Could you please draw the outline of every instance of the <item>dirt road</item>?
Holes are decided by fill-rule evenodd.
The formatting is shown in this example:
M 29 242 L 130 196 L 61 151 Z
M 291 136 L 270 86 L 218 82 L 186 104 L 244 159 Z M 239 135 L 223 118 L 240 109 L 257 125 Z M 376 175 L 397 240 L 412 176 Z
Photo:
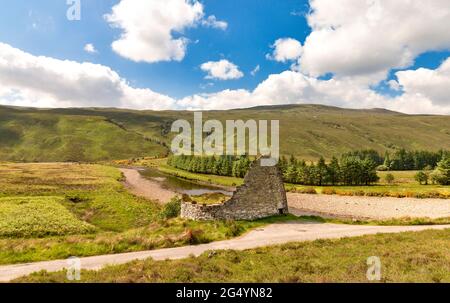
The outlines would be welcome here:
M 328 239 L 357 236 L 380 233 L 393 233 L 411 231 L 420 231 L 428 229 L 445 229 L 450 228 L 450 226 L 404 226 L 400 227 L 392 226 L 366 226 L 331 224 L 309 223 L 296 223 L 287 223 L 273 224 L 250 232 L 239 238 L 199 245 L 139 252 L 81 258 L 81 265 L 82 269 L 91 270 L 97 270 L 109 265 L 114 265 L 127 263 L 136 260 L 140 260 L 151 258 L 155 260 L 176 259 L 188 258 L 191 255 L 198 256 L 203 253 L 210 250 L 225 250 L 229 249 L 238 250 L 242 250 L 273 245 L 291 242 L 308 241 L 319 239 Z M 7 282 L 13 279 L 39 271 L 44 270 L 51 272 L 62 270 L 68 266 L 67 260 L 52 261 L 4 266 L 0 266 L 0 282 Z

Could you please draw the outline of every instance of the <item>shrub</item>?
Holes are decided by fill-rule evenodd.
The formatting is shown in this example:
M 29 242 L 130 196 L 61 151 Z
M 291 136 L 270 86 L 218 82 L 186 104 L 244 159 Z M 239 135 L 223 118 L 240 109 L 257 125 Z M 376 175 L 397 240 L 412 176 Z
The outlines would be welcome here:
M 332 188 L 326 188 L 322 190 L 322 194 L 328 195 L 332 195 L 336 194 L 336 190 Z
M 426 186 L 428 183 L 428 178 L 429 180 L 428 174 L 427 174 L 422 171 L 418 171 L 420 172 L 416 173 L 414 177 L 416 181 L 420 184 L 424 183 Z
M 241 234 L 243 227 L 238 224 L 234 221 L 227 221 L 226 223 L 227 229 L 226 236 L 229 237 L 235 237 Z
M 433 182 L 442 185 L 450 185 L 450 157 L 448 156 L 443 156 L 442 160 L 438 163 L 436 169 L 432 172 L 431 177 Z
M 174 218 L 179 216 L 181 211 L 181 201 L 178 197 L 174 197 L 169 203 L 167 203 L 161 213 L 161 217 L 167 219 Z
M 387 175 L 386 173 L 385 180 L 386 182 L 390 184 L 392 184 L 395 179 L 394 175 L 390 173 L 388 173 Z
M 77 193 L 69 193 L 71 194 L 66 194 L 65 197 L 67 200 L 73 203 L 78 203 L 85 202 L 89 200 L 87 197 L 82 195 L 83 194 Z
M 310 187 L 307 188 L 299 189 L 295 191 L 295 192 L 303 194 L 317 194 L 317 192 L 314 188 Z
M 190 196 L 186 194 L 183 194 L 182 197 L 182 201 L 185 202 L 192 202 L 192 200 Z
M 365 192 L 361 190 L 356 190 L 358 191 L 354 191 L 353 194 L 355 196 L 365 196 Z
M 386 193 L 384 192 L 380 192 L 370 191 L 368 192 L 367 193 L 366 191 L 365 196 L 374 197 L 383 197 Z

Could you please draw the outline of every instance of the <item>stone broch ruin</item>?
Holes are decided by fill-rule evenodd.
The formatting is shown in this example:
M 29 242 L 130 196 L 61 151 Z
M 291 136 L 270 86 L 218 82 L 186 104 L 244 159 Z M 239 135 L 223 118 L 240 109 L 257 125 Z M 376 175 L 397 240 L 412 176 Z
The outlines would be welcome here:
M 244 179 L 244 184 L 237 188 L 230 200 L 220 204 L 202 205 L 190 202 L 183 202 L 181 206 L 181 217 L 197 220 L 252 220 L 280 214 L 288 214 L 288 209 L 287 200 L 281 172 L 277 166 L 261 166 L 261 158 L 253 163 Z

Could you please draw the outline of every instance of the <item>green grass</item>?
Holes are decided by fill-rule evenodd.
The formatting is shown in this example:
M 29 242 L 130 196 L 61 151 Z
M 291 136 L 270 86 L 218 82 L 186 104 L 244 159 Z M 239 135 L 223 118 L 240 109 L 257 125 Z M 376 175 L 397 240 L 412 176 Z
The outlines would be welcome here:
M 142 111 L 107 109 L 48 109 L 50 110 L 2 107 L 0 109 L 0 160 L 29 161 L 58 161 L 75 160 L 94 161 L 116 159 L 125 159 L 165 154 L 168 149 L 157 142 L 170 146 L 171 140 L 176 134 L 170 133 L 170 126 L 175 120 L 182 119 L 192 121 L 194 115 L 188 111 Z M 280 120 L 280 146 L 281 154 L 288 155 L 292 154 L 307 160 L 317 160 L 321 155 L 328 159 L 348 151 L 364 149 L 374 149 L 382 153 L 386 150 L 392 151 L 396 148 L 404 148 L 408 150 L 429 150 L 450 149 L 450 116 L 416 115 L 408 115 L 382 110 L 356 110 L 314 105 L 291 105 L 262 107 L 252 109 L 203 112 L 203 120 L 216 119 L 221 121 L 242 119 L 269 120 Z
M 221 251 L 207 252 L 198 257 L 192 257 L 181 260 L 154 261 L 150 259 L 117 266 L 111 266 L 99 271 L 81 271 L 81 282 L 226 282 L 368 282 L 366 275 L 368 268 L 367 259 L 372 256 L 380 257 L 381 264 L 381 282 L 450 282 L 450 252 L 448 245 L 450 229 L 440 231 L 431 231 L 371 235 L 354 238 L 346 238 L 338 240 L 320 240 L 312 242 L 292 243 L 284 245 L 241 251 Z M 15 280 L 19 282 L 67 282 L 66 273 L 63 271 L 54 273 L 41 272 Z
M 0 237 L 39 237 L 59 235 L 80 234 L 91 233 L 95 231 L 95 227 L 78 219 L 62 205 L 60 197 L 14 197 L 12 198 L 0 198 Z
M 154 220 L 155 214 L 160 210 L 158 205 L 144 199 L 138 198 L 130 194 L 119 181 L 122 177 L 121 173 L 116 168 L 98 165 L 83 165 L 60 163 L 52 164 L 0 164 L 0 197 L 52 196 L 59 197 L 60 203 L 81 220 L 85 221 L 105 231 L 122 231 L 148 224 Z
M 55 237 L 48 237 L 40 239 L 25 239 L 21 238 L 11 239 L 0 239 L 0 264 L 10 264 L 41 261 L 67 258 L 71 256 L 76 256 L 80 257 L 147 250 L 198 244 L 229 239 L 243 234 L 252 229 L 269 224 L 294 220 L 298 221 L 311 222 L 314 218 L 299 218 L 289 215 L 253 221 L 241 221 L 231 222 L 221 221 L 199 222 L 177 218 L 168 220 L 158 220 L 144 227 L 132 229 L 122 232 L 100 232 L 96 234 L 84 235 L 75 235 Z
M 122 176 L 119 170 L 112 167 L 97 165 L 57 163 L 49 164 L 6 164 L 0 164 L 0 264 L 9 264 L 66 258 L 72 256 L 87 256 L 135 251 L 202 243 L 227 239 L 243 234 L 253 228 L 276 222 L 288 220 L 303 220 L 290 216 L 284 216 L 249 222 L 244 221 L 230 222 L 198 222 L 179 219 L 162 220 L 160 214 L 163 208 L 159 204 L 130 194 L 121 183 Z
M 143 135 L 120 127 L 104 116 L 60 115 L 52 114 L 44 110 L 12 110 L 0 106 L 0 136 L 1 140 L 0 147 L 0 160 L 24 162 L 87 161 L 95 161 L 157 155 L 166 155 L 166 148 L 152 141 L 147 140 Z

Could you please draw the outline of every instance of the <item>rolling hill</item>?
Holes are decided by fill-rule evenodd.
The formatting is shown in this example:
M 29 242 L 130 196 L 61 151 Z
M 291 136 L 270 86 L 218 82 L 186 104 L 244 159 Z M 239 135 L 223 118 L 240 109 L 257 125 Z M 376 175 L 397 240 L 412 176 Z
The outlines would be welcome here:
M 161 156 L 167 154 L 171 139 L 175 134 L 170 133 L 171 123 L 179 118 L 193 120 L 193 113 L 186 111 L 142 111 L 115 109 L 82 108 L 72 109 L 40 109 L 0 106 L 0 161 L 93 161 L 130 158 L 148 156 Z M 320 156 L 328 158 L 350 150 L 371 148 L 382 152 L 399 148 L 427 150 L 450 149 L 450 116 L 416 115 L 408 115 L 381 109 L 360 110 L 314 105 L 288 105 L 284 106 L 270 106 L 236 110 L 203 112 L 204 119 L 233 120 L 241 119 L 245 120 L 254 119 L 280 120 L 280 135 L 281 153 L 287 155 L 293 154 L 304 159 L 315 159 Z

